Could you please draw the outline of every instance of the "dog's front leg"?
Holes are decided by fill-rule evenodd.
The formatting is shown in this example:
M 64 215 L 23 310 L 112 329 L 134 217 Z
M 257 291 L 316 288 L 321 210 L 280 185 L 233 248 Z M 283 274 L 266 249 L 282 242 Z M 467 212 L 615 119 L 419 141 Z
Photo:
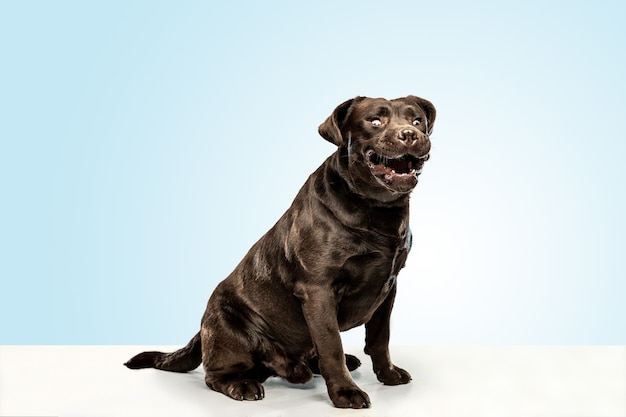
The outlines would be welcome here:
M 301 300 L 303 313 L 313 341 L 319 361 L 320 371 L 326 382 L 328 393 L 334 405 L 340 408 L 367 408 L 371 405 L 368 395 L 357 386 L 350 375 L 346 366 L 337 317 L 337 303 L 334 291 L 323 286 L 303 285 L 297 289 L 296 294 Z
M 390 335 L 390 316 L 395 298 L 396 290 L 395 284 L 384 301 L 379 307 L 366 325 L 366 341 L 365 352 L 371 357 L 373 365 L 373 369 L 378 379 L 386 385 L 394 385 L 405 384 L 411 381 L 411 375 L 406 371 L 394 365 L 391 360 L 388 347 Z

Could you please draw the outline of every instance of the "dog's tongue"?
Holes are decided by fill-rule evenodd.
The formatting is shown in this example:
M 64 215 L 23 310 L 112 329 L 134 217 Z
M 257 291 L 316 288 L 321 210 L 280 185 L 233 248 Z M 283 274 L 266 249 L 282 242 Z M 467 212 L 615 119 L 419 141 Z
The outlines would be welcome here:
M 409 158 L 405 157 L 394 159 L 389 159 L 381 157 L 374 153 L 370 153 L 370 165 L 374 172 L 380 174 L 406 174 L 410 173 L 413 166 L 413 162 Z
M 392 168 L 389 167 L 382 164 L 378 165 L 374 165 L 372 166 L 372 170 L 377 174 L 391 174 L 392 172 Z

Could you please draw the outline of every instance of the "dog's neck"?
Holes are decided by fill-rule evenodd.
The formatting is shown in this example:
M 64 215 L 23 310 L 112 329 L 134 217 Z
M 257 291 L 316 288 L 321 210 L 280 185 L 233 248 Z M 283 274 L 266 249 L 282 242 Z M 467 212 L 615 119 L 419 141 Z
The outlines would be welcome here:
M 341 162 L 341 157 L 338 152 L 330 157 L 323 166 L 324 170 L 323 175 L 318 176 L 315 186 L 316 193 L 323 193 L 332 198 L 324 199 L 329 202 L 328 207 L 338 218 L 342 223 L 348 227 L 368 230 L 387 237 L 404 239 L 408 233 L 409 224 L 409 194 L 397 195 L 393 198 L 378 198 L 378 194 L 374 196 L 365 196 L 350 182 L 351 178 L 345 166 Z

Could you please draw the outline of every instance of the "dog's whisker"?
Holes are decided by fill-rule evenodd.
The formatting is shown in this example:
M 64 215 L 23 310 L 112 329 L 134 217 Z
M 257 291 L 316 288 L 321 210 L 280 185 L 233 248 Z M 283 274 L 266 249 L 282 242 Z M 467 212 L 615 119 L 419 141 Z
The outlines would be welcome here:
M 351 132 L 348 132 L 348 144 L 347 148 L 348 154 L 348 158 L 352 157 L 351 156 L 352 150 L 352 136 Z

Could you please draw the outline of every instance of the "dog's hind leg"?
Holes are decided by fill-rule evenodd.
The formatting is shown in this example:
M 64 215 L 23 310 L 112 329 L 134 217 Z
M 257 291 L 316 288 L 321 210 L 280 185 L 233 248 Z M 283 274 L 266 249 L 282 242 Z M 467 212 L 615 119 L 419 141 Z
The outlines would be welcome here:
M 207 386 L 212 389 L 236 400 L 259 400 L 264 398 L 264 389 L 261 383 L 272 375 L 271 371 L 260 363 L 254 356 L 250 345 L 244 336 L 228 328 L 217 326 L 213 322 L 213 326 L 201 329 L 202 339 L 202 361 L 205 372 L 205 381 Z

